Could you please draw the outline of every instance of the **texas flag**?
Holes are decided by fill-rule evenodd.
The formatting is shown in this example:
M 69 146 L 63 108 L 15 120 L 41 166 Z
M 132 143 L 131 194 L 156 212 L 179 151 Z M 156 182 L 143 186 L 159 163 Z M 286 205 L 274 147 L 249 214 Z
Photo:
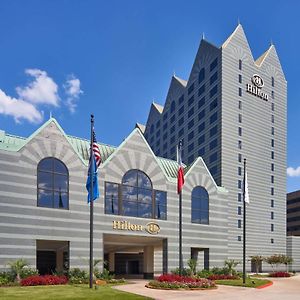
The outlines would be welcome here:
M 184 172 L 182 162 L 182 141 L 179 141 L 179 143 L 177 149 L 177 154 L 178 168 L 177 185 L 177 190 L 178 194 L 180 194 L 182 190 L 182 188 L 184 184 Z

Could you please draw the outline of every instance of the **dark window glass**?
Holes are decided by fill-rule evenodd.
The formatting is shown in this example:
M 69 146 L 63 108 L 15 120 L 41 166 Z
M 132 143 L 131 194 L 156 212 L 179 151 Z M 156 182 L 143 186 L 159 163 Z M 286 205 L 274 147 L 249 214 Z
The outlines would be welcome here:
M 160 139 L 159 138 L 156 142 L 156 146 L 158 147 L 160 143 Z
M 201 187 L 202 186 L 198 186 L 193 189 L 192 194 L 192 203 L 191 207 L 192 215 L 192 223 L 207 224 L 209 224 L 209 196 L 205 188 Z
M 242 213 L 242 211 L 241 206 L 238 206 L 238 215 L 241 215 Z
M 242 175 L 242 168 L 240 167 L 238 167 L 238 175 Z
M 274 171 L 274 163 L 272 163 L 271 166 L 271 171 Z
M 218 74 L 216 71 L 210 78 L 210 85 L 212 85 L 218 78 Z
M 238 188 L 241 189 L 242 187 L 242 181 L 240 180 L 238 180 Z
M 275 231 L 274 230 L 274 224 L 271 224 L 271 232 Z
M 211 156 L 210 154 L 209 161 L 211 163 L 217 160 L 218 155 L 216 151 L 215 154 L 214 152 Z
M 181 117 L 178 121 L 178 126 L 181 126 L 184 122 L 184 117 Z
M 216 139 L 212 141 L 211 141 L 209 145 L 209 149 L 211 150 L 215 148 L 215 146 L 216 148 L 218 144 L 218 140 Z
M 168 125 L 167 121 L 166 123 L 164 123 L 163 127 L 163 131 L 165 131 L 167 129 Z
M 198 117 L 198 121 L 199 121 L 205 117 L 205 109 L 203 109 L 200 113 L 199 111 Z
M 240 154 L 238 154 L 238 161 L 241 162 L 242 162 L 242 155 Z
M 159 137 L 160 135 L 160 130 L 157 130 L 156 133 L 156 137 Z
M 192 93 L 194 89 L 194 82 L 188 89 L 188 94 Z
M 242 60 L 239 60 L 239 70 L 242 70 Z
M 210 105 L 210 111 L 211 111 L 217 107 L 218 105 L 218 99 L 217 98 L 213 100 Z
M 271 122 L 274 123 L 274 115 L 271 115 Z
M 218 91 L 218 87 L 216 84 L 210 91 L 210 98 L 214 96 L 217 92 Z
M 188 152 L 192 152 L 194 149 L 194 143 L 191 143 L 188 147 Z
M 204 84 L 199 88 L 198 93 L 199 98 L 205 91 L 205 84 Z
M 200 145 L 204 143 L 205 141 L 205 134 L 203 134 L 203 135 L 199 137 L 198 141 L 198 145 Z
M 272 237 L 271 241 L 272 245 L 274 243 L 274 239 Z
M 242 194 L 240 193 L 238 193 L 238 202 L 241 202 L 242 200 Z
M 238 118 L 239 123 L 242 123 L 242 115 L 240 114 L 239 113 Z
M 166 140 L 168 135 L 167 136 L 167 131 L 163 136 L 163 140 Z
M 159 128 L 160 126 L 160 120 L 158 120 L 156 124 L 156 128 Z
M 188 101 L 188 106 L 191 106 L 194 102 L 194 96 L 192 96 Z
M 166 142 L 163 146 L 163 150 L 166 150 L 167 148 L 167 144 Z
M 274 98 L 274 91 L 271 91 L 271 96 L 273 100 Z
M 271 142 L 271 147 L 274 147 L 274 139 L 272 139 Z
M 238 129 L 238 135 L 241 136 L 242 136 L 242 128 L 240 126 Z
M 163 120 L 166 121 L 168 117 L 168 112 L 165 112 L 163 116 Z
M 182 115 L 184 112 L 184 106 L 182 106 L 178 111 L 178 116 Z
M 184 95 L 183 95 L 178 99 L 178 103 L 179 105 L 183 103 L 184 101 Z
M 166 220 L 167 218 L 167 193 L 162 191 L 156 191 L 155 194 L 155 218 L 158 219 Z
M 271 183 L 274 183 L 274 175 L 271 175 Z
M 238 108 L 241 109 L 242 109 L 242 101 L 239 101 L 238 104 Z
M 171 116 L 173 117 L 170 118 L 170 123 L 173 124 L 175 120 L 175 114 Z
M 210 64 L 210 73 L 213 69 L 214 71 L 215 66 L 216 67 L 218 63 L 218 58 L 213 59 L 215 60 Z
M 210 124 L 211 124 L 216 121 L 218 116 L 217 112 L 215 112 L 212 116 L 211 114 L 210 120 Z
M 175 136 L 172 136 L 170 140 L 170 144 L 173 144 L 175 141 Z
M 272 198 L 271 203 L 271 207 L 274 207 L 274 200 Z
M 239 77 L 238 81 L 239 79 L 239 83 L 242 83 L 242 75 L 240 73 L 238 77 Z
M 188 125 L 188 129 L 191 129 L 194 125 L 194 119 L 190 120 L 192 121 L 189 121 Z
M 274 212 L 271 212 L 271 219 L 274 219 Z
M 192 116 L 194 113 L 194 108 L 192 107 L 188 112 L 188 118 Z
M 241 241 L 241 236 L 238 236 L 238 241 Z
M 171 112 L 174 112 L 175 110 L 175 101 L 172 101 L 171 106 Z
M 271 108 L 273 112 L 275 109 L 275 104 L 273 103 L 271 103 Z
M 194 160 L 194 155 L 190 155 L 188 158 L 188 164 L 191 164 Z
M 114 214 L 118 215 L 119 214 L 118 195 L 118 184 L 106 182 L 105 185 L 105 213 L 108 214 Z
M 212 176 L 213 174 L 213 176 L 217 174 L 217 166 L 214 166 L 210 168 L 210 172 Z
M 241 220 L 238 220 L 238 228 L 241 228 Z
M 194 131 L 191 131 L 188 135 L 188 139 L 189 141 L 194 138 Z
M 202 68 L 199 73 L 198 82 L 199 84 L 204 80 L 205 76 L 205 70 L 206 69 Z
M 198 102 L 198 109 L 200 109 L 205 103 L 205 97 L 201 98 Z
M 184 133 L 184 128 L 182 128 L 178 133 L 178 138 L 182 137 Z
M 213 135 L 217 134 L 218 129 L 218 125 L 216 125 L 210 129 L 210 137 L 215 136 Z
M 175 129 L 175 126 L 174 125 L 170 128 L 170 132 L 171 134 L 174 133 Z
M 274 151 L 271 151 L 271 159 L 274 159 Z
M 150 132 L 152 134 L 154 130 L 154 125 L 152 124 L 151 123 Z
M 242 141 L 239 140 L 238 143 L 238 149 L 240 149 L 241 151 L 242 147 Z
M 205 147 L 201 148 L 198 150 L 198 156 L 203 156 L 205 153 Z
M 37 201 L 37 206 L 42 207 L 65 209 L 69 209 L 69 175 L 68 170 L 64 164 L 59 160 L 53 157 L 49 157 L 44 159 L 39 162 L 37 169 L 37 194 L 38 192 Z
M 198 127 L 198 132 L 201 133 L 205 128 L 205 122 L 201 123 Z
M 274 193 L 274 189 L 275 188 L 271 187 L 271 194 L 273 197 Z
M 239 96 L 242 96 L 242 90 L 243 89 L 239 88 Z
M 273 88 L 275 84 L 275 82 L 274 77 L 271 77 L 271 84 Z
M 271 133 L 273 136 L 275 132 L 274 127 L 271 127 Z

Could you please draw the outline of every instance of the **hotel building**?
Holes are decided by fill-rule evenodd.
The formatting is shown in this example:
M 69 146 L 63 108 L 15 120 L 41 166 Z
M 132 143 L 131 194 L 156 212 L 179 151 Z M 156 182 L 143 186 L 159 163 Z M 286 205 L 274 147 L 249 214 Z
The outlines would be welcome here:
M 152 102 L 146 126 L 136 124 L 144 133 L 146 139 L 156 155 L 176 160 L 176 146 L 179 140 L 183 140 L 183 161 L 189 165 L 200 155 L 219 186 L 223 186 L 229 191 L 228 200 L 228 254 L 231 259 L 242 260 L 242 216 L 243 160 L 247 159 L 247 169 L 250 203 L 247 209 L 247 255 L 262 255 L 266 256 L 276 253 L 286 253 L 286 160 L 287 84 L 274 44 L 270 46 L 259 58 L 254 59 L 242 26 L 238 25 L 234 31 L 221 46 L 216 46 L 202 38 L 188 81 L 172 76 L 164 107 Z

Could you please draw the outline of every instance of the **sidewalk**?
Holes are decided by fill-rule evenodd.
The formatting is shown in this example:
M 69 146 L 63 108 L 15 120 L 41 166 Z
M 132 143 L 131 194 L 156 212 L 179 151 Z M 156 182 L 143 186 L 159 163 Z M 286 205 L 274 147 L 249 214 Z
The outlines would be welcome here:
M 185 291 L 159 290 L 146 288 L 145 285 L 148 281 L 142 280 L 131 281 L 132 284 L 117 286 L 115 288 L 124 291 L 150 297 L 157 300 L 194 300 L 198 299 L 205 300 L 274 300 L 293 300 L 300 299 L 300 275 L 289 278 L 276 278 L 272 279 L 273 285 L 263 289 L 247 288 L 241 287 L 221 286 L 220 284 L 216 290 Z

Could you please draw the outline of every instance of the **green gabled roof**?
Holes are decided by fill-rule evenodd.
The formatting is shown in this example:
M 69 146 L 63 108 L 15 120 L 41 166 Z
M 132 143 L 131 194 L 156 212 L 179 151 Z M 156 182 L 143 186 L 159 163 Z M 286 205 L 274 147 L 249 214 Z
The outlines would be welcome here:
M 15 151 L 16 150 L 23 146 L 26 142 L 26 138 L 21 137 L 8 134 L 7 134 L 3 131 L 0 130 L 0 149 L 5 150 Z

